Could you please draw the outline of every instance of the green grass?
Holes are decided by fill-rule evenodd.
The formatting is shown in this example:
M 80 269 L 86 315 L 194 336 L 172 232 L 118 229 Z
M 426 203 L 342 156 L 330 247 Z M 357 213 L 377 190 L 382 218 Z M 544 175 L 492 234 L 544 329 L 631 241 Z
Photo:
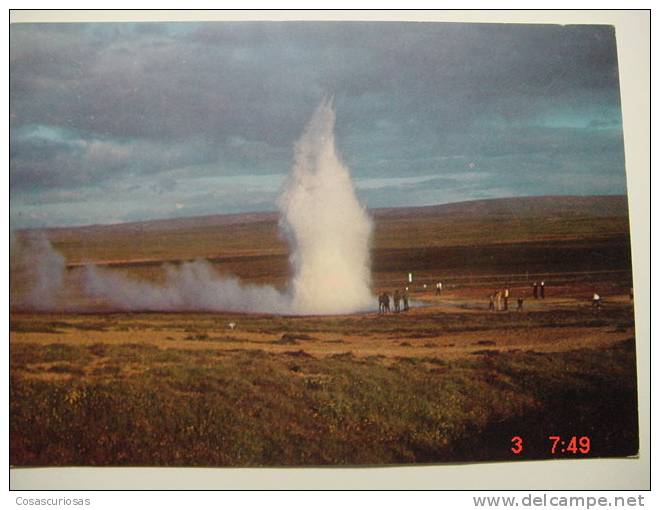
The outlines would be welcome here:
M 114 345 L 79 347 L 12 345 L 10 463 L 17 466 L 78 465 L 240 466 L 388 464 L 548 457 L 547 436 L 555 434 L 590 435 L 593 456 L 627 455 L 637 452 L 637 431 L 634 344 L 632 340 L 606 350 L 578 350 L 559 354 L 503 353 L 450 362 L 436 358 L 402 357 L 392 363 L 379 356 L 359 360 L 347 352 L 319 360 L 298 349 L 279 355 L 255 350 L 224 351 L 160 349 L 154 346 Z M 58 362 L 53 367 L 59 378 L 44 380 L 29 377 L 29 365 L 46 360 Z M 523 457 L 515 457 L 509 452 L 511 436 L 522 435 L 529 445 Z M 99 361 L 92 372 L 81 375 L 89 360 Z

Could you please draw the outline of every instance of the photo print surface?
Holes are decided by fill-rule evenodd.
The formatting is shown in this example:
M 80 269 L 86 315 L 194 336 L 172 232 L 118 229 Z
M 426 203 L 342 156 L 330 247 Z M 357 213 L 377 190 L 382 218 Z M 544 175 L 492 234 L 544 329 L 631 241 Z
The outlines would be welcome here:
M 355 466 L 636 456 L 639 450 L 630 235 L 615 31 L 612 26 L 414 22 L 264 22 L 16 23 L 10 27 L 10 465 L 15 466 Z

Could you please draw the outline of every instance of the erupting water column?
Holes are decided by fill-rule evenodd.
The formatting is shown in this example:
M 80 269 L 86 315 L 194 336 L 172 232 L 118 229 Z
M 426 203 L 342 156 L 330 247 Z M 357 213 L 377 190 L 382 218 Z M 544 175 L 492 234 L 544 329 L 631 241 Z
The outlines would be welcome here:
M 372 223 L 364 208 L 358 202 L 348 169 L 340 160 L 336 152 L 334 136 L 335 113 L 330 100 L 324 100 L 317 108 L 295 148 L 294 165 L 277 204 L 281 212 L 280 227 L 289 241 L 292 253 L 290 258 L 294 273 L 291 289 L 291 307 L 294 313 L 347 313 L 374 308 L 370 287 L 371 281 L 369 248 L 372 229 Z

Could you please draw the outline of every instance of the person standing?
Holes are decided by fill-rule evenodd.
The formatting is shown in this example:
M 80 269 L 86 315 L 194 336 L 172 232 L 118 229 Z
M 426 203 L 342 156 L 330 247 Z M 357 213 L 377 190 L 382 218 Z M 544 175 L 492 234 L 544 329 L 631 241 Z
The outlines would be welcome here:
M 494 294 L 490 294 L 489 297 L 489 311 L 493 311 L 495 308 Z
M 538 299 L 538 285 L 536 281 L 534 281 L 533 286 L 533 293 L 534 299 Z
M 544 292 L 545 286 L 545 282 L 543 281 L 541 281 L 540 288 L 540 295 L 541 299 L 544 299 L 545 297 L 545 290 Z
M 409 309 L 409 300 L 408 287 L 406 287 L 404 291 L 402 296 L 403 298 L 403 309 L 404 311 L 408 311 Z
M 393 294 L 394 306 L 394 311 L 397 313 L 401 312 L 400 311 L 400 303 L 401 297 L 400 293 L 398 289 L 396 289 Z
M 518 312 L 522 312 L 523 310 L 523 298 L 518 298 L 517 301 L 517 310 Z
M 504 311 L 508 311 L 508 305 L 509 293 L 509 289 L 507 286 L 504 290 L 503 294 L 504 304 Z
M 592 307 L 600 308 L 601 304 L 601 299 L 598 293 L 596 292 L 594 292 L 592 300 Z

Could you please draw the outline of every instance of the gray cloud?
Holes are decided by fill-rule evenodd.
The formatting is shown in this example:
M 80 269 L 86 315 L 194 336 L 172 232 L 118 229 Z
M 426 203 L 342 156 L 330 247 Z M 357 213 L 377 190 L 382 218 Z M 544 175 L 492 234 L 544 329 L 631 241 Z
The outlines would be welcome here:
M 625 182 L 615 38 L 612 26 L 496 25 L 435 23 L 295 22 L 15 24 L 10 27 L 10 183 L 13 217 L 19 226 L 40 225 L 42 221 L 86 222 L 93 197 L 97 208 L 115 219 L 111 202 L 121 202 L 129 191 L 136 202 L 124 214 L 139 220 L 169 214 L 159 200 L 166 195 L 179 204 L 196 204 L 172 210 L 174 214 L 264 209 L 278 188 L 255 191 L 240 189 L 221 199 L 203 186 L 220 185 L 222 177 L 281 175 L 289 169 L 293 144 L 318 101 L 326 94 L 335 95 L 338 148 L 356 177 L 398 178 L 434 174 L 440 187 L 444 176 L 465 170 L 471 162 L 488 172 L 505 172 L 497 179 L 438 194 L 396 186 L 362 191 L 368 201 L 402 206 L 412 201 L 461 199 L 497 193 L 539 194 L 551 187 L 542 183 L 548 175 L 556 176 L 555 193 L 575 174 L 585 175 L 580 186 L 587 193 L 625 193 Z M 28 219 L 27 209 L 43 198 L 43 219 Z

